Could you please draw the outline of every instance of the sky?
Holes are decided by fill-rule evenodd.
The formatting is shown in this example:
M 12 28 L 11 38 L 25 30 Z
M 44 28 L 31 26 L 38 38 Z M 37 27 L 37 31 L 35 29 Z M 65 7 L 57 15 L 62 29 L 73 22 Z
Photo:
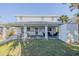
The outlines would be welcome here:
M 15 16 L 22 15 L 59 15 L 59 16 L 64 14 L 65 15 L 71 16 L 76 13 L 78 12 L 78 10 L 74 10 L 73 12 L 70 11 L 69 6 L 70 5 L 66 5 L 61 3 L 3 3 L 5 4 L 1 3 L 3 4 L 0 3 L 0 14 L 1 18 L 0 16 L 0 22 L 16 22 L 16 20 Z

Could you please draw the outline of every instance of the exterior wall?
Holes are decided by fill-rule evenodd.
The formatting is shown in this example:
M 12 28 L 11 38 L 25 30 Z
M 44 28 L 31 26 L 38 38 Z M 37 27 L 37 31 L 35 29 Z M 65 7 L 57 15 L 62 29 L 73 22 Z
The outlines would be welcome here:
M 38 35 L 43 35 L 43 31 L 44 33 L 45 31 L 44 27 L 42 27 L 38 29 Z
M 45 32 L 45 27 L 43 26 L 41 27 L 37 27 L 38 29 L 38 35 L 43 35 L 43 32 Z M 27 33 L 31 35 L 35 35 L 35 27 L 30 27 L 30 31 L 27 31 Z M 51 31 L 49 31 L 52 35 L 56 32 L 55 27 L 54 28 L 53 26 Z
M 65 24 L 60 26 L 59 27 L 59 39 L 65 42 L 67 41 L 67 34 L 68 32 L 67 28 L 67 24 Z
M 38 26 L 40 27 L 34 26 L 28 26 L 30 27 L 30 31 L 27 31 L 27 35 L 36 35 L 35 30 L 35 28 L 38 28 L 38 35 L 43 36 L 44 34 L 42 33 L 45 33 L 45 27 L 43 26 Z M 16 33 L 19 34 L 23 32 L 25 31 L 21 29 L 22 28 L 17 27 L 16 29 Z M 57 31 L 55 29 L 57 28 L 54 27 L 49 27 L 53 29 L 50 31 L 49 31 L 52 35 Z M 22 32 L 20 31 L 22 30 Z
M 30 35 L 35 35 L 35 31 L 33 27 L 30 27 L 30 31 L 28 31 L 26 32 Z
M 78 24 L 63 24 L 65 25 L 61 25 L 60 28 L 59 38 L 64 41 L 68 43 L 71 42 L 77 42 L 78 38 Z
M 53 22 L 57 21 L 57 18 L 59 17 L 49 16 L 17 16 L 19 17 L 15 17 L 17 18 L 17 22 L 23 22 L 36 21 L 45 21 L 52 22 L 53 20 Z
M 68 27 L 68 38 L 71 39 L 72 42 L 77 42 L 78 40 L 78 24 L 68 24 L 67 29 Z M 69 36 L 70 35 L 72 36 Z
M 26 32 L 30 35 L 35 35 L 35 27 L 30 27 L 30 31 L 28 31 Z M 38 27 L 38 35 L 43 35 L 42 32 L 44 32 L 44 27 Z

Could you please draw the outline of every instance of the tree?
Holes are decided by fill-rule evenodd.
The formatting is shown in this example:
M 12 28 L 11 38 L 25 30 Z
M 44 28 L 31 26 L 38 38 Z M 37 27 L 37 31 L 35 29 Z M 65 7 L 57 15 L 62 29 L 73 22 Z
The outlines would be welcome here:
M 79 11 L 79 3 L 70 3 L 70 5 L 68 5 L 71 12 L 76 9 L 78 9 Z M 67 3 L 62 3 L 65 5 L 67 5 Z
M 70 6 L 69 6 L 71 11 L 73 11 L 75 9 L 79 9 L 79 3 L 71 3 Z
M 70 4 L 69 8 L 71 12 L 76 9 L 78 9 L 79 11 L 79 3 L 70 3 Z M 79 42 L 79 13 L 76 13 L 75 16 L 76 23 L 78 24 L 78 44 Z
M 71 3 L 69 7 L 70 7 L 70 11 L 74 11 L 72 10 L 78 9 L 79 11 L 79 3 Z M 78 36 L 79 34 L 79 13 L 76 13 L 76 17 L 75 17 L 76 19 L 76 23 L 78 23 Z M 78 44 L 79 42 L 79 35 L 78 37 Z
M 76 16 L 79 17 L 79 13 L 77 13 Z
M 79 13 L 76 13 L 75 15 L 76 23 L 78 23 L 79 25 Z
M 70 18 L 66 15 L 64 15 L 60 16 L 60 19 L 59 20 L 63 22 L 61 23 L 68 23 L 69 19 Z
M 76 9 L 78 9 L 79 11 L 79 3 L 70 3 L 70 6 L 69 7 L 71 12 Z M 75 16 L 76 23 L 78 23 L 79 25 L 79 13 L 76 13 Z

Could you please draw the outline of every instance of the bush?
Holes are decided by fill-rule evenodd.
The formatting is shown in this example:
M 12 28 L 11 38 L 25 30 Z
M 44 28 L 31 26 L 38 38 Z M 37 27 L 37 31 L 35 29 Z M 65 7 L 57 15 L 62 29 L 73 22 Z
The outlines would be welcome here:
M 11 31 L 8 33 L 8 37 L 9 37 L 15 34 L 15 31 Z

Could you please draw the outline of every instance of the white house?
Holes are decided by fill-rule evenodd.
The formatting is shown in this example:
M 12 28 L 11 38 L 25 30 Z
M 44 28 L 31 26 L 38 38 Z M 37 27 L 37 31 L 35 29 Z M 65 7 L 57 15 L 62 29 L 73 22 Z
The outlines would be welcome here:
M 57 20 L 59 17 L 60 16 L 46 15 L 27 15 L 25 16 L 16 16 L 16 19 L 17 21 L 13 23 L 9 23 L 9 25 L 6 24 L 4 27 L 2 24 L 3 30 L 3 37 L 6 38 L 6 31 L 8 27 L 10 28 L 15 27 L 16 28 L 16 32 L 18 32 L 15 34 L 22 34 L 23 39 L 24 38 L 31 39 L 47 39 L 58 38 L 59 36 L 59 32 L 56 30 L 58 29 L 61 24 L 62 26 L 62 23 L 57 21 Z
M 21 26 L 22 29 L 19 31 L 22 33 L 23 31 L 24 35 L 23 33 L 24 37 L 24 38 L 33 39 L 49 39 L 58 38 L 59 37 L 58 33 L 59 34 L 57 31 L 57 29 L 58 29 L 61 24 L 62 26 L 62 23 L 57 21 L 57 20 L 59 17 L 60 16 L 46 15 L 27 15 L 25 16 L 16 16 L 17 22 L 15 23 L 17 26 Z M 24 28 L 22 28 L 22 27 L 23 27 Z
M 74 23 L 70 23 L 64 24 L 58 21 L 59 16 L 51 15 L 25 15 L 21 16 L 16 16 L 16 20 L 18 21 L 11 23 L 8 24 L 10 25 L 6 24 L 4 27 L 2 24 L 1 28 L 2 26 L 3 30 L 2 32 L 4 33 L 2 33 L 4 38 L 6 38 L 6 31 L 8 27 L 10 28 L 14 28 L 16 32 L 16 35 L 18 35 L 18 34 L 22 36 L 22 38 L 27 39 L 47 39 L 45 40 L 51 39 L 55 39 L 53 38 L 58 39 L 60 39 L 65 42 L 77 42 L 78 40 L 78 24 Z

